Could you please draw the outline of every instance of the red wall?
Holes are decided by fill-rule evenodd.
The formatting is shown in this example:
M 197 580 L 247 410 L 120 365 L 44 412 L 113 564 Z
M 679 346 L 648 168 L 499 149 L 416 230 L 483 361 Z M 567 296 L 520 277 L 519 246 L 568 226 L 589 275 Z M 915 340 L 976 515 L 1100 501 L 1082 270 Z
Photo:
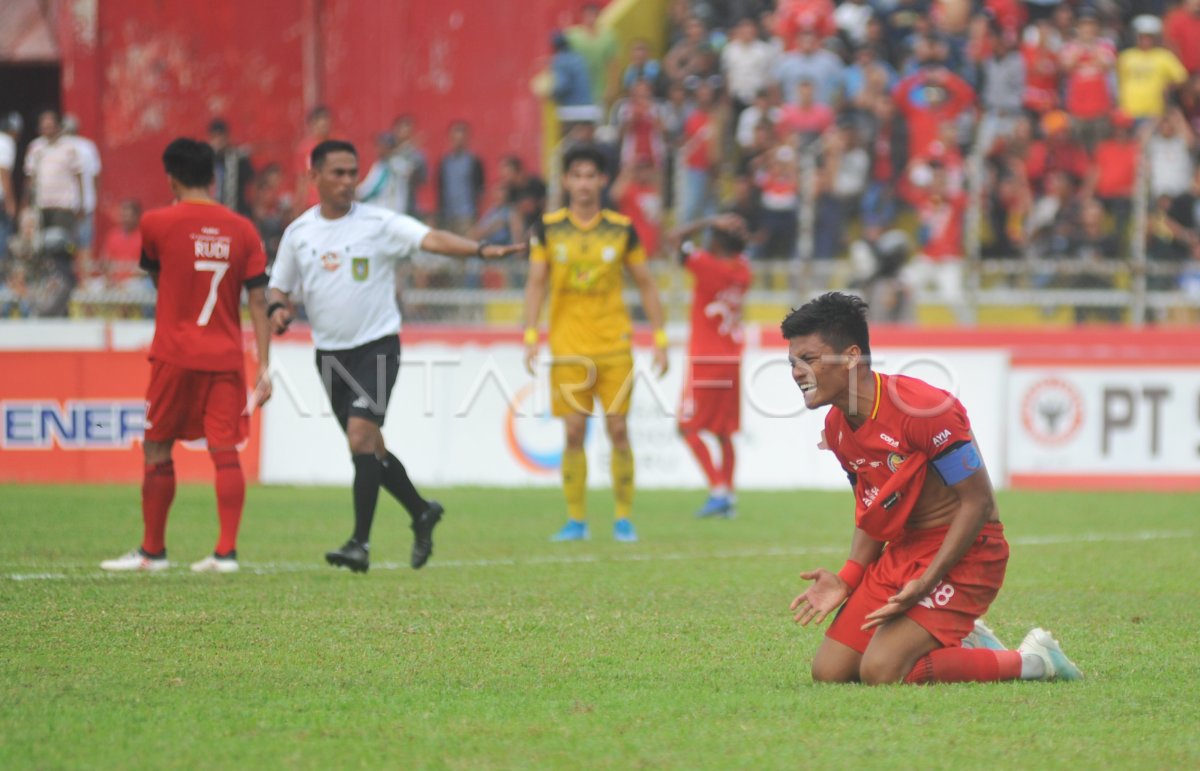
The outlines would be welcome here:
M 124 197 L 137 197 L 150 206 L 166 203 L 168 195 L 158 158 L 164 145 L 176 135 L 202 136 L 209 118 L 221 114 L 230 122 L 235 141 L 251 146 L 257 167 L 274 160 L 293 167 L 293 148 L 302 137 L 304 113 L 317 102 L 329 105 L 335 114 L 335 133 L 356 143 L 366 165 L 373 159 L 373 137 L 403 111 L 415 114 L 431 163 L 443 152 L 448 123 L 462 117 L 474 125 L 474 146 L 484 156 L 490 175 L 500 155 L 514 152 L 535 164 L 540 154 L 539 104 L 529 89 L 529 81 L 545 61 L 551 29 L 572 21 L 584 0 L 277 0 L 186 3 L 176 0 L 59 0 L 65 109 L 80 116 L 83 134 L 95 138 L 102 152 L 101 208 L 112 207 Z

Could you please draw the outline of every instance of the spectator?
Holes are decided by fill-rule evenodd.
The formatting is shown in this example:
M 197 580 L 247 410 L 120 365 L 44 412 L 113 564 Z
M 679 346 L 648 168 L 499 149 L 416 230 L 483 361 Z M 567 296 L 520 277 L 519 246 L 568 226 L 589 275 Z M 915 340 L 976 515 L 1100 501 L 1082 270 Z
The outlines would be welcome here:
M 510 230 L 514 239 L 502 242 L 505 244 L 523 240 L 528 228 L 535 224 L 536 220 L 545 210 L 547 195 L 547 184 L 539 177 L 527 171 L 521 157 L 514 155 L 508 155 L 501 159 L 499 166 L 501 184 L 504 190 L 505 201 L 511 211 L 511 219 Z
M 1071 133 L 1071 120 L 1065 112 L 1056 110 L 1045 114 L 1042 118 L 1041 124 L 1044 140 L 1034 142 L 1029 150 L 1026 166 L 1026 173 L 1031 184 L 1037 189 L 1044 177 L 1051 173 L 1060 172 L 1070 175 L 1073 181 L 1080 181 L 1086 177 L 1091 166 L 1091 161 L 1085 149 L 1074 140 Z
M 443 228 L 457 234 L 464 234 L 471 228 L 478 216 L 485 183 L 485 177 L 482 161 L 469 148 L 469 125 L 462 120 L 453 122 L 449 130 L 450 150 L 441 160 L 438 173 L 439 217 Z
M 1074 202 L 1071 178 L 1060 170 L 1048 174 L 1045 180 L 1043 193 L 1034 203 L 1026 224 L 1026 242 L 1033 256 L 1040 258 L 1059 258 L 1068 254 L 1078 220 L 1078 210 Z M 1037 283 L 1041 286 L 1046 285 L 1052 277 L 1044 274 Z
M 65 114 L 62 121 L 64 139 L 75 145 L 82 163 L 81 184 L 82 197 L 80 210 L 74 234 L 75 254 L 80 270 L 86 274 L 92 272 L 93 248 L 95 233 L 95 211 L 97 203 L 98 178 L 103 168 L 98 148 L 92 140 L 79 134 L 79 121 L 74 115 Z
M 720 128 L 716 111 L 716 94 L 712 83 L 706 80 L 700 82 L 695 93 L 695 108 L 685 122 L 684 139 L 685 187 L 683 193 L 683 222 L 693 222 L 713 214 L 716 210 L 715 190 L 716 174 L 720 161 Z
M 797 83 L 795 101 L 782 107 L 777 125 L 781 138 L 802 147 L 809 145 L 834 124 L 835 115 L 833 111 L 828 105 L 816 101 L 814 83 L 806 79 Z
M 975 93 L 966 82 L 938 63 L 929 63 L 917 72 L 903 79 L 897 86 L 894 97 L 899 115 L 908 125 L 910 155 L 923 155 L 930 143 L 937 139 L 942 124 L 955 121 L 973 108 Z
M 562 123 L 567 124 L 583 120 L 594 120 L 599 118 L 600 112 L 597 99 L 592 91 L 592 85 L 586 61 L 578 52 L 572 49 L 566 36 L 560 32 L 554 32 L 551 42 L 553 53 L 551 59 L 551 69 L 553 80 L 552 95 L 557 107 L 558 118 Z
M 268 265 L 272 263 L 284 230 L 293 217 L 293 201 L 284 182 L 283 168 L 277 163 L 270 163 L 262 169 L 255 179 L 251 206 L 252 218 L 262 240 L 268 260 Z
M 746 255 L 752 259 L 761 259 L 764 255 L 764 250 L 767 240 L 767 231 L 765 225 L 765 213 L 760 198 L 759 190 L 755 185 L 753 179 L 749 174 L 740 173 L 733 178 L 732 193 L 728 203 L 722 208 L 723 212 L 737 214 L 745 223 L 747 235 L 746 242 Z
M 734 29 L 732 39 L 721 52 L 721 65 L 728 92 L 732 100 L 733 118 L 735 125 L 741 113 L 755 100 L 757 94 L 768 86 L 773 69 L 775 52 L 769 44 L 759 39 L 756 22 L 751 18 L 743 18 Z
M 858 48 L 865 45 L 868 35 L 868 25 L 874 14 L 874 10 L 866 0 L 844 0 L 834 11 L 833 18 L 838 31 L 848 42 L 853 47 Z
M 64 138 L 61 120 L 57 112 L 45 111 L 39 117 L 39 136 L 30 143 L 25 155 L 25 170 L 32 193 L 33 206 L 39 211 L 39 227 L 43 229 L 58 227 L 64 230 L 69 240 L 73 242 L 78 217 L 82 209 L 84 161 L 76 144 Z
M 990 153 L 996 138 L 1010 136 L 1015 119 L 1021 114 L 1025 85 L 1025 59 L 1015 47 L 1011 38 L 997 27 L 990 35 L 990 56 L 983 60 L 981 67 L 982 86 L 980 94 L 983 113 L 979 128 L 978 141 L 984 153 Z
M 1088 188 L 1112 215 L 1115 221 L 1115 232 L 1121 245 L 1120 255 L 1126 254 L 1125 247 L 1132 210 L 1132 202 L 1141 152 L 1141 146 L 1132 132 L 1133 118 L 1117 110 L 1111 117 L 1111 135 L 1097 144 L 1088 176 Z
M 947 190 L 947 179 L 943 168 L 934 167 L 929 188 L 920 193 L 916 209 L 918 218 L 920 250 L 917 258 L 906 266 L 903 272 L 903 281 L 920 296 L 924 295 L 930 283 L 937 287 L 935 298 L 952 308 L 960 324 L 969 321 L 963 291 L 963 213 L 965 206 L 964 195 L 950 196 Z
M 616 119 L 620 137 L 621 168 L 631 167 L 637 162 L 644 160 L 660 172 L 666 167 L 666 143 L 664 135 L 662 110 L 655 100 L 651 84 L 647 81 L 636 81 L 633 86 L 629 98 L 620 104 L 617 110 Z
M 1156 129 L 1146 142 L 1146 154 L 1150 178 L 1149 191 L 1152 200 L 1165 196 L 1172 199 L 1188 192 L 1191 186 L 1194 166 L 1193 153 L 1196 144 L 1195 138 L 1182 115 L 1176 108 L 1158 122 Z
M 863 45 L 855 49 L 853 61 L 844 71 L 844 94 L 847 101 L 857 109 L 868 110 L 880 93 L 890 94 L 898 81 L 898 77 L 893 67 L 885 60 L 881 58 L 875 48 Z
M 117 220 L 117 227 L 110 229 L 100 249 L 100 271 L 103 284 L 108 289 L 150 288 L 153 286 L 146 275 L 139 266 L 142 248 L 139 226 L 142 210 L 140 202 L 135 199 L 127 199 L 121 203 Z
M 1170 196 L 1160 195 L 1153 199 L 1147 218 L 1145 234 L 1148 265 L 1147 289 L 1154 291 L 1167 291 L 1177 288 L 1180 269 L 1190 258 L 1196 242 L 1196 234 L 1172 217 L 1173 202 Z
M 761 192 L 761 200 L 763 211 L 763 221 L 766 237 L 763 247 L 763 256 L 768 259 L 791 259 L 796 256 L 799 202 L 798 175 L 795 151 L 786 145 L 778 145 L 769 152 L 765 170 L 758 173 L 756 181 Z
M 215 118 L 208 124 L 208 142 L 214 152 L 214 185 L 215 199 L 221 204 L 245 216 L 251 216 L 248 192 L 254 178 L 254 170 L 247 150 L 233 145 L 230 138 L 230 130 L 227 122 L 221 118 Z
M 1162 116 L 1166 110 L 1166 94 L 1187 80 L 1187 72 L 1176 56 L 1169 50 L 1158 45 L 1158 37 L 1162 29 L 1162 21 L 1154 16 L 1143 15 L 1135 18 L 1132 25 L 1136 36 L 1136 47 L 1124 51 L 1118 56 L 1117 66 L 1120 108 L 1135 119 L 1154 118 Z
M 738 117 L 735 135 L 739 149 L 744 153 L 750 149 L 754 144 L 755 129 L 765 121 L 772 125 L 779 120 L 780 108 L 771 104 L 770 89 L 764 88 L 757 93 L 753 102 Z
M 626 68 L 622 77 L 622 90 L 628 94 L 636 81 L 646 81 L 651 85 L 655 95 L 661 95 L 664 87 L 664 74 L 660 62 L 652 58 L 649 43 L 644 39 L 639 38 L 632 42 L 630 48 L 630 61 Z
M 853 123 L 847 122 L 825 134 L 824 155 L 825 166 L 822 170 L 822 194 L 818 202 L 814 242 L 814 259 L 829 259 L 841 255 L 845 247 L 845 238 L 849 221 L 859 209 L 870 175 L 870 157 L 861 144 L 858 132 Z
M 896 216 L 895 183 L 897 175 L 908 166 L 908 144 L 904 123 L 895 120 L 896 106 L 890 96 L 878 96 L 871 113 L 869 146 L 870 150 L 871 174 L 863 199 L 864 226 L 882 231 L 891 226 Z
M 320 143 L 330 138 L 332 132 L 333 120 L 331 110 L 322 105 L 309 110 L 306 120 L 306 136 L 297 144 L 294 169 L 296 181 L 294 201 L 302 211 L 320 203 L 315 185 L 311 181 L 309 173 L 312 150 Z
M 684 25 L 685 34 L 683 38 L 672 46 L 664 60 L 664 68 L 671 83 L 683 83 L 688 77 L 706 77 L 717 72 L 717 58 L 709 40 L 708 31 L 703 21 L 696 17 L 690 17 Z
M 796 48 L 782 55 L 775 69 L 775 76 L 785 100 L 794 103 L 799 82 L 807 80 L 816 85 L 815 101 L 835 109 L 840 102 L 844 87 L 844 65 L 837 55 L 820 47 L 820 40 L 811 29 L 801 29 L 796 36 Z
M 1184 0 L 1165 17 L 1165 28 L 1164 41 L 1169 49 L 1177 56 L 1189 74 L 1195 75 L 1200 72 L 1200 18 L 1200 0 Z
M 408 201 L 408 192 L 405 188 L 402 181 L 392 170 L 392 160 L 396 147 L 396 137 L 389 131 L 376 135 L 376 158 L 356 187 L 356 196 L 359 201 L 381 207 L 400 214 L 404 214 Z
M 1116 62 L 1116 53 L 1112 44 L 1099 36 L 1099 23 L 1095 12 L 1085 8 L 1080 15 L 1076 39 L 1064 45 L 1060 59 L 1062 69 L 1066 75 L 1066 109 L 1074 121 L 1076 132 L 1089 150 L 1094 147 L 1107 123 L 1114 102 L 1108 85 Z
M 593 2 L 584 4 L 581 14 L 581 24 L 567 29 L 566 37 L 571 49 L 579 54 L 585 62 L 589 81 L 589 90 L 593 103 L 601 107 L 608 104 L 614 95 L 618 46 L 617 38 L 611 29 L 599 26 L 600 5 Z
M 775 124 L 768 120 L 764 120 L 754 127 L 753 143 L 743 152 L 738 165 L 738 174 L 754 176 L 766 170 L 771 159 L 771 153 L 779 143 Z
M 1089 199 L 1081 206 L 1080 223 L 1069 247 L 1072 269 L 1062 282 L 1066 288 L 1100 290 L 1112 289 L 1114 285 L 1112 271 L 1106 267 L 1106 263 L 1117 258 L 1122 250 L 1117 235 L 1107 229 L 1104 206 L 1094 199 Z M 1113 323 L 1121 321 L 1121 309 L 1110 306 L 1093 306 L 1082 304 L 1075 306 L 1075 323 L 1094 321 Z
M 16 160 L 16 141 L 23 128 L 23 121 L 19 113 L 11 112 L 0 121 L 0 271 L 2 271 L 9 254 L 9 240 L 15 227 L 18 208 L 13 174 Z
M 1057 48 L 1057 35 L 1049 21 L 1044 19 L 1026 29 L 1021 52 L 1025 62 L 1025 85 L 1022 105 L 1030 112 L 1038 116 L 1058 108 L 1060 69 Z
M 806 30 L 822 39 L 832 36 L 837 30 L 833 3 L 829 0 L 780 0 L 776 14 L 776 33 L 780 39 L 790 44 L 794 41 L 798 41 L 797 33 Z
M 661 175 L 658 169 L 648 157 L 640 157 L 630 165 L 623 166 L 611 190 L 611 195 L 621 213 L 629 217 L 647 256 L 652 259 L 660 257 L 663 204 L 661 185 Z
M 403 114 L 394 119 L 391 130 L 397 144 L 391 156 L 392 170 L 407 192 L 407 198 L 403 214 L 419 218 L 420 210 L 418 199 L 419 192 L 428 178 L 428 163 L 425 152 L 419 146 L 416 134 L 415 120 L 412 115 Z

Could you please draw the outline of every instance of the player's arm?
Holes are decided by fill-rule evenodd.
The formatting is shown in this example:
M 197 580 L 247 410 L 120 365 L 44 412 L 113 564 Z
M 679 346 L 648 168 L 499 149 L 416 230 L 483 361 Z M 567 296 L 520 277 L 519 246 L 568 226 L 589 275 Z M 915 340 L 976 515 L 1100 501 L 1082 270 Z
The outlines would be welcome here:
M 429 231 L 420 244 L 421 250 L 447 256 L 464 258 L 477 256 L 486 259 L 497 259 L 526 250 L 526 244 L 488 245 L 476 240 L 465 238 L 447 231 L 434 229 Z
M 539 341 L 538 326 L 542 308 L 547 294 L 549 281 L 549 263 L 544 259 L 537 259 L 537 255 L 544 251 L 535 237 L 524 294 L 523 308 L 525 359 L 526 369 L 532 375 L 536 374 L 535 365 L 538 353 L 538 345 Z
M 265 310 L 270 329 L 277 335 L 282 335 L 288 328 L 294 317 L 291 294 L 301 287 L 301 275 L 295 252 L 293 231 L 289 228 L 284 234 L 277 248 L 275 260 L 271 267 L 269 280 L 266 289 L 267 304 Z
M 268 318 L 267 289 L 264 276 L 264 281 L 252 287 L 247 283 L 248 304 L 255 338 L 258 366 L 254 395 L 256 406 L 262 406 L 271 398 L 272 388 L 269 373 L 269 351 L 271 331 L 271 323 Z

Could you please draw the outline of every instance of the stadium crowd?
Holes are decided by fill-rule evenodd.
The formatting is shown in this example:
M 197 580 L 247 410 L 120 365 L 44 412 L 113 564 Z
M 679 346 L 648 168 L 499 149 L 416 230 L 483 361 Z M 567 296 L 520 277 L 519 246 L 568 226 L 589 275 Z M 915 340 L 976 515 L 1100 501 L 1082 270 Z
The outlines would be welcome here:
M 964 259 L 970 250 L 967 210 L 979 213 L 978 250 L 983 257 L 1044 259 L 1057 267 L 1031 270 L 1028 286 L 1102 289 L 1118 285 L 1136 243 L 1151 264 L 1149 289 L 1200 292 L 1200 176 L 1196 141 L 1200 113 L 1200 1 L 1026 0 L 677 0 L 670 5 L 669 45 L 659 59 L 646 39 L 633 40 L 624 58 L 616 35 L 599 24 L 600 5 L 585 6 L 580 23 L 550 40 L 548 97 L 557 103 L 565 147 L 583 140 L 601 145 L 615 168 L 607 200 L 633 219 L 649 254 L 663 254 L 662 231 L 673 215 L 686 223 L 718 211 L 736 211 L 751 225 L 750 256 L 756 261 L 849 259 L 851 283 L 885 279 L 906 290 L 932 284 L 951 307 L 963 303 Z M 11 183 L 21 116 L 8 116 L 0 127 L 0 175 L 8 180 L 0 226 L 0 316 L 66 314 L 70 289 L 149 291 L 136 270 L 138 201 L 107 202 L 117 224 L 94 246 L 95 180 L 102 166 L 94 145 L 52 112 L 39 117 L 40 137 L 24 149 L 25 201 L 18 201 Z M 374 148 L 361 148 L 364 169 L 359 198 L 495 244 L 520 239 L 547 203 L 547 185 L 514 155 L 489 170 L 471 148 L 471 125 L 450 126 L 444 155 L 434 159 L 412 114 L 379 131 Z M 315 200 L 304 172 L 308 150 L 337 131 L 331 111 L 312 109 L 291 168 L 274 163 L 258 168 L 221 117 L 208 125 L 208 139 L 217 153 L 216 197 L 256 221 L 271 256 L 286 225 Z M 467 285 L 494 288 L 519 284 L 502 267 L 470 267 Z M 416 259 L 408 284 L 438 287 L 444 267 L 436 258 Z M 1139 175 L 1145 171 L 1147 211 L 1135 217 Z M 436 189 L 434 211 L 419 210 L 426 184 Z

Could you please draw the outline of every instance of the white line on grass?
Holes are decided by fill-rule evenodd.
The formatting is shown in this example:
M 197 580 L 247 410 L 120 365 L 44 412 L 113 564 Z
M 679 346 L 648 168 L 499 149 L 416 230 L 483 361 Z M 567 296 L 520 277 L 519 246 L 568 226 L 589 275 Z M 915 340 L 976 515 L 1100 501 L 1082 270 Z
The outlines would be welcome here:
M 623 555 L 542 555 L 522 559 L 512 558 L 461 560 L 441 560 L 430 563 L 428 567 L 438 569 L 503 567 L 580 564 L 606 562 L 645 562 L 699 560 L 754 559 L 769 557 L 793 557 L 815 554 L 844 552 L 845 546 L 814 546 L 789 548 L 747 549 L 706 553 L 669 552 L 665 553 L 634 553 Z M 1009 539 L 1010 544 L 1017 546 L 1063 545 L 1081 543 L 1128 542 L 1190 538 L 1196 534 L 1192 531 L 1141 531 L 1121 534 L 1090 533 L 1050 536 L 1020 536 Z M 326 572 L 330 568 L 315 562 L 264 563 L 242 562 L 242 574 L 269 575 L 310 572 Z M 2 580 L 23 581 L 78 579 L 90 580 L 107 577 L 120 577 L 120 573 L 93 572 L 73 574 L 47 573 L 16 573 L 0 576 Z M 371 565 L 371 571 L 389 571 L 410 569 L 408 563 L 392 562 L 378 562 Z M 52 567 L 62 569 L 91 570 L 92 564 L 54 564 L 50 565 L 23 565 L 19 567 Z M 183 576 L 193 574 L 185 567 L 163 571 L 157 575 Z

